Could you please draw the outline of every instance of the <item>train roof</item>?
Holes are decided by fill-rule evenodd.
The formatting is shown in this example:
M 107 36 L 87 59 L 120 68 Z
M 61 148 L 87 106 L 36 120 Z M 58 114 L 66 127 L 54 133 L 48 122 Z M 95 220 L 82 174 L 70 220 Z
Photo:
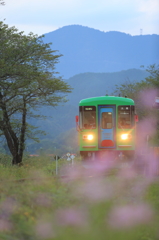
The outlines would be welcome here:
M 81 100 L 79 103 L 80 106 L 85 105 L 85 106 L 88 105 L 96 105 L 109 104 L 126 105 L 134 105 L 134 101 L 132 99 L 125 97 L 110 96 L 106 95 L 107 96 L 102 96 L 89 98 Z

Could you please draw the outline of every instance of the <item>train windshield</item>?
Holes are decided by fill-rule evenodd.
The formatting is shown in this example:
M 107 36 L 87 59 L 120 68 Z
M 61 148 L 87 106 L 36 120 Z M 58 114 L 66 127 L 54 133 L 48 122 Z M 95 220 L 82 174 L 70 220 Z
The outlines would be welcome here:
M 87 129 L 91 129 L 96 128 L 96 107 L 94 106 L 80 106 L 80 128 Z
M 111 129 L 113 126 L 112 116 L 112 112 L 102 112 L 102 129 Z
M 131 129 L 134 125 L 134 106 L 119 106 L 118 109 L 118 128 L 127 129 Z

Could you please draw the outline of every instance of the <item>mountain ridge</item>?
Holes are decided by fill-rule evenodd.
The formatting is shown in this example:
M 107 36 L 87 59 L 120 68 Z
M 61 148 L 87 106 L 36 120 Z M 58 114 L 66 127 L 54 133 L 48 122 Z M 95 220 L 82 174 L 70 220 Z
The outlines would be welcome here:
M 59 53 L 63 55 L 59 60 L 59 62 L 56 67 L 61 76 L 65 79 L 67 79 L 77 74 L 88 72 L 100 73 L 101 72 L 114 72 L 134 68 L 139 69 L 141 65 L 145 65 L 146 67 L 154 63 L 159 64 L 159 35 L 155 34 L 151 35 L 139 35 L 133 36 L 129 34 L 115 31 L 103 32 L 99 30 L 79 25 L 68 25 L 70 26 L 65 26 L 49 33 L 45 34 L 44 39 L 44 43 L 53 42 L 52 46 L 51 46 L 53 50 L 58 50 Z
M 115 91 L 116 87 L 116 85 L 120 85 L 129 82 L 138 82 L 144 79 L 150 75 L 147 71 L 140 69 L 127 69 L 129 70 L 124 70 L 117 72 L 97 73 L 88 72 L 75 75 L 67 80 L 65 81 L 73 88 L 72 93 L 71 92 L 68 96 L 69 101 L 67 102 L 72 105 L 77 106 L 80 100 L 85 98 L 92 97 L 101 96 L 107 94 L 111 94 Z

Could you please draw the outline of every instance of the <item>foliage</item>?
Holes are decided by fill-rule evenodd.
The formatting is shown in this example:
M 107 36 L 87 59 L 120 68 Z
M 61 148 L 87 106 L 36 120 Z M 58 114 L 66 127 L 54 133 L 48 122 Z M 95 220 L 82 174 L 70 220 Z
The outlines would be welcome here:
M 143 80 L 139 82 L 136 82 L 128 81 L 123 84 L 119 85 L 116 86 L 116 90 L 115 93 L 117 94 L 119 93 L 124 96 L 127 95 L 127 97 L 131 98 L 135 101 L 136 109 L 137 113 L 139 116 L 140 121 L 145 119 L 152 118 L 156 119 L 156 133 L 153 137 L 153 140 L 155 144 L 159 144 L 159 120 L 158 122 L 159 116 L 159 110 L 155 108 L 154 109 L 155 103 L 155 98 L 159 96 L 159 64 L 158 66 L 154 64 L 155 65 L 150 65 L 146 70 L 150 75 Z
M 141 81 L 133 81 L 128 80 L 124 83 L 120 85 L 116 85 L 116 88 L 115 93 L 118 94 L 120 93 L 123 96 L 127 95 L 126 96 L 135 100 L 138 110 L 141 106 L 141 100 L 140 95 L 150 89 L 150 90 L 156 88 L 159 92 L 159 64 L 157 67 L 154 63 L 154 65 L 150 65 L 146 70 L 150 75 L 143 80 Z M 155 95 L 154 98 L 153 100 L 155 100 Z M 145 97 L 146 99 L 146 96 Z
M 150 74 L 150 76 L 146 78 L 146 81 L 145 81 L 150 87 L 154 87 L 158 89 L 159 89 L 159 64 L 157 67 L 154 63 L 154 65 L 150 65 L 147 69 L 147 72 L 151 73 Z
M 0 76 L 0 128 L 1 132 L 5 137 L 10 151 L 13 157 L 13 165 L 22 162 L 23 153 L 25 146 L 26 135 L 31 136 L 29 133 L 29 123 L 27 122 L 29 118 L 36 118 L 40 117 L 33 112 L 42 106 L 56 106 L 61 102 L 65 102 L 65 96 L 62 95 L 71 91 L 71 87 L 60 78 L 55 71 L 55 65 L 58 61 L 60 55 L 56 54 L 56 51 L 51 50 L 50 44 L 43 44 L 43 37 L 39 37 L 31 32 L 27 37 L 23 32 L 19 32 L 14 26 L 10 28 L 2 22 L 0 22 L 0 54 L 1 52 L 0 65 L 1 69 Z
M 38 154 L 42 152 L 44 153 L 42 154 L 56 154 L 60 156 L 62 156 L 68 152 L 76 154 L 78 151 L 79 153 L 78 138 L 78 134 L 75 128 L 74 128 L 64 132 L 53 138 L 52 138 L 48 136 L 44 136 L 44 137 L 40 139 L 40 142 L 31 141 L 27 141 L 26 144 L 27 147 L 26 148 L 27 152 L 33 154 Z

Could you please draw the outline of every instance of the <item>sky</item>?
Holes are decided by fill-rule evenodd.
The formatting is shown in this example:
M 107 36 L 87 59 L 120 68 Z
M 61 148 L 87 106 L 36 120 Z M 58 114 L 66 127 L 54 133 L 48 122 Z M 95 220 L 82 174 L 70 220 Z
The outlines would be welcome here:
M 32 31 L 35 34 L 41 35 L 46 33 L 51 32 L 64 26 L 72 25 L 76 24 L 100 30 L 105 32 L 112 31 L 118 31 L 127 33 L 133 35 L 159 34 L 159 0 L 5 0 L 5 6 L 0 6 L 0 21 L 3 21 L 10 26 L 15 26 L 20 31 L 24 31 L 25 35 Z

